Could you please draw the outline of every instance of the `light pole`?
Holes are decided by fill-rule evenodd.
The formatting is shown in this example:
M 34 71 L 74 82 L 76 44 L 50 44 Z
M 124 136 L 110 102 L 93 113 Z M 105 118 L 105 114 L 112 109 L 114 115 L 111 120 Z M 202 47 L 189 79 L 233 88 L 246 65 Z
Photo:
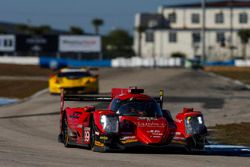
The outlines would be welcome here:
M 232 0 L 229 0 L 230 10 L 230 42 L 229 40 L 230 44 L 230 47 L 229 45 L 230 48 L 229 47 L 230 50 L 230 58 L 233 59 L 234 55 L 233 48 L 234 50 L 233 45 L 233 6 L 232 2 L 233 4 Z
M 157 25 L 157 22 L 155 20 L 151 20 L 148 25 L 151 35 L 150 36 L 152 35 L 152 52 L 153 64 L 153 68 L 157 67 L 156 66 L 156 60 L 155 45 L 156 35 L 155 31 L 156 33 L 155 29 Z
M 202 58 L 203 62 L 206 62 L 207 59 L 206 54 L 206 0 L 202 0 L 201 6 L 202 8 L 202 19 L 203 17 L 202 22 Z

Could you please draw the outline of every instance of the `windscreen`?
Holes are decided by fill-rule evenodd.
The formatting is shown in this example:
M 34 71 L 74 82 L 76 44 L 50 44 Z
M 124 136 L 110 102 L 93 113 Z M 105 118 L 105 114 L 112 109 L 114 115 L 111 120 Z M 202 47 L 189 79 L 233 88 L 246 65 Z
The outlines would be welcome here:
M 88 72 L 61 72 L 63 73 L 59 73 L 58 76 L 59 77 L 75 78 L 89 77 L 92 75 Z
M 135 100 L 131 101 L 122 101 L 117 100 L 113 101 L 116 104 L 111 105 L 111 110 L 115 111 L 116 113 L 116 114 L 124 116 L 136 116 L 147 117 L 151 117 L 162 116 L 162 114 L 161 110 L 159 106 L 154 100 L 144 101 L 139 101 Z
M 204 123 L 203 118 L 202 116 L 194 117 L 189 116 L 189 117 L 186 118 L 185 121 L 186 130 L 187 134 L 197 134 L 201 133 L 204 128 Z

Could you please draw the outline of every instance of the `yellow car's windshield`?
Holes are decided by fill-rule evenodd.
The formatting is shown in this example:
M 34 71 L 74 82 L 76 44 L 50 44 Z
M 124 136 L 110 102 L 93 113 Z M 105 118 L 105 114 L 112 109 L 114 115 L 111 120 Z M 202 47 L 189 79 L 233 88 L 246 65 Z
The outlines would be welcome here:
M 92 75 L 88 72 L 62 72 L 64 73 L 59 73 L 58 76 L 59 77 L 76 78 L 89 77 Z

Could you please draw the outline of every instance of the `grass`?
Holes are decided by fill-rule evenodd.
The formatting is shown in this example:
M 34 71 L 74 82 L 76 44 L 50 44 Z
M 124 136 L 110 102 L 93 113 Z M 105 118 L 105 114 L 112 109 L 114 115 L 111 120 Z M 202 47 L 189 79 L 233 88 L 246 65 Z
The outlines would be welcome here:
M 0 93 L 0 97 L 16 98 L 20 98 L 21 99 L 30 96 L 38 91 L 48 87 L 48 85 L 47 81 L 27 80 L 1 80 L 0 78 L 0 88 L 1 86 Z M 40 68 L 39 66 L 29 65 L 22 65 L 4 64 L 0 64 L 0 76 L 23 76 L 36 77 L 40 76 L 47 77 L 53 72 L 51 70 L 47 69 Z
M 210 136 L 211 140 L 214 140 L 220 143 L 226 144 L 243 145 L 250 146 L 250 123 L 238 123 L 240 124 L 236 124 L 218 125 L 208 128 L 212 130 L 209 136 Z
M 219 75 L 227 77 L 233 79 L 242 81 L 243 83 L 250 84 L 250 67 L 207 67 L 206 66 L 205 71 L 210 72 L 212 72 Z
M 45 69 L 38 67 L 40 66 L 28 65 L 23 65 L 5 64 L 0 64 L 0 76 L 48 76 L 53 72 L 49 69 Z
M 21 80 L 0 80 L 0 87 L 3 89 L 0 89 L 0 97 L 16 98 L 20 98 L 20 99 L 31 96 L 32 95 L 38 91 L 44 89 L 48 87 L 48 83 L 45 81 L 39 81 Z
M 227 144 L 242 145 L 246 145 L 250 146 L 250 123 L 241 123 L 237 124 L 218 125 L 209 128 L 212 130 L 210 134 L 211 139 L 220 143 Z M 206 67 L 204 70 L 208 72 L 212 72 L 219 75 L 243 82 L 243 83 L 250 84 L 250 67 Z

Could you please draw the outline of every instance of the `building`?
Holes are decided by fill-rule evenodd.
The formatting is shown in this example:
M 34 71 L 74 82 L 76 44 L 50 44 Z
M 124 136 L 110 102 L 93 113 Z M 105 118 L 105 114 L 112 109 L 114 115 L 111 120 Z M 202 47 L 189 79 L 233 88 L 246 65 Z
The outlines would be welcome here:
M 135 19 L 135 25 L 136 29 L 134 34 L 134 49 L 137 54 L 143 57 L 171 57 L 172 53 L 180 52 L 185 54 L 187 58 L 194 58 L 194 56 L 202 56 L 202 31 L 201 33 L 203 19 L 201 3 L 191 3 L 187 4 L 160 6 L 158 12 L 153 14 L 143 13 L 136 14 Z M 243 45 L 241 44 L 241 40 L 238 35 L 238 31 L 242 29 L 250 29 L 250 1 L 240 1 L 228 0 L 226 1 L 206 2 L 206 9 L 205 32 L 206 36 L 205 41 L 206 45 L 205 49 L 208 60 L 223 60 L 241 57 L 243 57 Z M 250 44 L 248 43 L 246 47 L 246 56 L 250 57 Z

